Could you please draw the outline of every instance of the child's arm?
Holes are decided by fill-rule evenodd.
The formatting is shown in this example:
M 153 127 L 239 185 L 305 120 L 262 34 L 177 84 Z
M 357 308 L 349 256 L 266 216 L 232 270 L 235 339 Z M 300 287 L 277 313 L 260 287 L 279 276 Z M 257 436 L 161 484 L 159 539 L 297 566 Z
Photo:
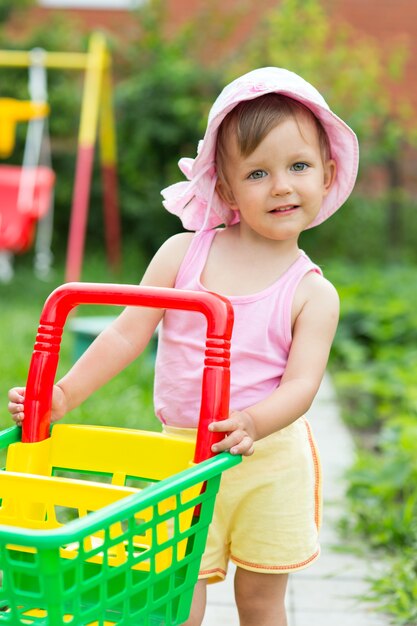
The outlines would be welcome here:
M 135 359 L 144 350 L 164 313 L 161 309 L 131 306 L 126 308 L 114 322 L 102 332 L 63 378 L 54 385 L 51 420 L 56 421 L 78 406 L 95 391 L 111 379 Z M 159 249 L 146 270 L 141 284 L 162 287 L 173 287 L 179 267 L 191 240 L 193 233 L 182 233 L 171 238 Z M 9 402 L 8 409 L 16 423 L 20 425 L 24 417 L 23 406 L 25 389 L 17 386 L 9 391 Z
M 250 455 L 253 451 L 253 442 L 284 428 L 306 413 L 310 406 L 319 388 L 326 366 L 331 346 L 337 326 L 339 311 L 339 299 L 336 291 L 330 283 L 318 275 L 309 274 L 303 281 L 296 295 L 294 305 L 297 309 L 293 330 L 293 340 L 286 368 L 279 387 L 275 391 L 262 401 L 241 411 L 234 411 L 227 420 L 210 425 L 211 430 L 230 433 L 212 449 L 216 452 L 229 449 L 233 453 Z

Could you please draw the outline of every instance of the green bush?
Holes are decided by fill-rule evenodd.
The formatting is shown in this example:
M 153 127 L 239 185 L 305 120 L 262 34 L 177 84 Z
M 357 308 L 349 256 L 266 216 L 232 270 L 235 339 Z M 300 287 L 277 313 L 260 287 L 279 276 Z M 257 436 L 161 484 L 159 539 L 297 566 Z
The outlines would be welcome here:
M 155 57 L 149 66 L 143 66 L 128 79 L 118 86 L 117 97 L 118 137 L 120 156 L 119 170 L 121 187 L 120 196 L 126 230 L 135 238 L 139 245 L 150 253 L 155 251 L 168 236 L 180 230 L 180 222 L 162 207 L 161 189 L 184 178 L 176 165 L 180 156 L 195 157 L 197 143 L 201 136 L 200 122 L 206 114 L 208 85 L 214 82 L 213 76 L 185 56 L 174 56 L 168 49 Z
M 387 566 L 373 582 L 374 596 L 382 608 L 391 613 L 396 624 L 407 625 L 415 624 L 416 614 L 417 563 L 412 555 L 417 545 L 417 391 L 415 383 L 417 376 L 417 290 L 415 266 L 392 266 L 366 267 L 354 265 L 330 267 L 327 274 L 339 289 L 342 305 L 340 324 L 335 340 L 331 364 L 333 376 L 345 419 L 355 431 L 359 445 L 356 462 L 348 474 L 348 497 L 350 509 L 343 526 L 350 532 L 364 538 L 367 545 L 379 551 L 379 559 L 386 561 Z
M 403 552 L 400 558 L 392 559 L 390 570 L 386 576 L 381 576 L 378 580 L 374 581 L 373 588 L 373 598 L 380 600 L 380 609 L 395 616 L 395 623 L 399 626 L 414 626 L 417 622 L 417 606 L 416 602 L 417 594 L 417 544 L 414 547 Z
M 211 0 L 193 22 L 187 23 L 174 36 L 169 36 L 169 18 L 164 0 L 152 0 L 136 15 L 142 30 L 142 36 L 124 50 L 124 65 L 122 71 L 125 75 L 118 85 L 116 93 L 117 131 L 120 156 L 120 195 L 126 229 L 135 240 L 150 253 L 154 252 L 168 236 L 181 230 L 181 222 L 162 207 L 161 190 L 170 184 L 185 179 L 177 164 L 180 157 L 196 157 L 197 142 L 203 137 L 208 110 L 224 82 L 224 69 L 201 62 L 202 51 L 221 33 L 227 32 L 227 26 L 216 21 L 215 3 Z
M 414 286 L 415 280 L 415 266 L 403 267 L 365 268 L 361 266 L 350 265 L 329 267 L 328 273 L 338 287 L 341 299 L 341 319 L 333 350 L 333 362 L 336 366 L 335 380 L 345 407 L 345 415 L 348 422 L 358 426 L 365 421 L 362 411 L 366 410 L 366 425 L 371 426 L 401 413 L 417 416 L 417 395 L 412 384 L 417 375 L 417 290 Z

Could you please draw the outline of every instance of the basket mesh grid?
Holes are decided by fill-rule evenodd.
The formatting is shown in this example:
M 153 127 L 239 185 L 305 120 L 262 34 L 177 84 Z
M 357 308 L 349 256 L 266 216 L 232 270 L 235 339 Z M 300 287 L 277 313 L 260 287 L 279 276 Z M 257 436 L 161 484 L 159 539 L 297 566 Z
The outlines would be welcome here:
M 59 528 L 27 532 L 23 529 L 0 527 L 0 564 L 3 574 L 0 590 L 0 607 L 9 607 L 0 613 L 0 624 L 20 625 L 27 624 L 89 626 L 173 625 L 182 623 L 187 617 L 211 518 L 222 471 L 238 462 L 232 456 L 223 454 L 188 469 L 109 506 L 70 521 Z

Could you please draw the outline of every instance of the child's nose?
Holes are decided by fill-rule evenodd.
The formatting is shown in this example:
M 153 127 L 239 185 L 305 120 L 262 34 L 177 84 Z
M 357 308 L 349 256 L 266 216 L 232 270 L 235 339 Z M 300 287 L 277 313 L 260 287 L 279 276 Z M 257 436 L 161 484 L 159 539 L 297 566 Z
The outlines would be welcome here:
M 272 190 L 272 195 L 277 196 L 286 195 L 292 191 L 291 183 L 288 177 L 285 173 L 276 174 L 273 178 L 273 182 L 271 192 Z

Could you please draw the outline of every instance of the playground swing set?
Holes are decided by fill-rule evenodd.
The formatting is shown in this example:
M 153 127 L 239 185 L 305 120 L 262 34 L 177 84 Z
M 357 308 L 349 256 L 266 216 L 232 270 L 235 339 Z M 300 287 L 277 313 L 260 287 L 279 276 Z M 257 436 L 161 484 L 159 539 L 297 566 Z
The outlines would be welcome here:
M 0 280 L 7 281 L 13 277 L 12 255 L 25 252 L 33 245 L 36 233 L 34 271 L 41 277 L 48 275 L 52 263 L 51 244 L 52 239 L 55 175 L 52 169 L 48 128 L 49 107 L 47 93 L 47 69 L 68 70 L 81 70 L 85 73 L 68 241 L 65 276 L 66 281 L 77 281 L 81 276 L 88 216 L 95 147 L 99 137 L 103 189 L 104 227 L 108 264 L 115 272 L 120 263 L 120 224 L 117 189 L 115 125 L 112 104 L 111 77 L 111 61 L 104 37 L 98 32 L 90 37 L 87 53 L 51 52 L 40 49 L 29 51 L 0 50 L 0 67 L 28 67 L 30 100 L 24 101 L 11 98 L 0 98 L 0 159 L 7 159 L 13 152 L 15 145 L 16 123 L 28 123 L 22 166 L 0 163 Z

